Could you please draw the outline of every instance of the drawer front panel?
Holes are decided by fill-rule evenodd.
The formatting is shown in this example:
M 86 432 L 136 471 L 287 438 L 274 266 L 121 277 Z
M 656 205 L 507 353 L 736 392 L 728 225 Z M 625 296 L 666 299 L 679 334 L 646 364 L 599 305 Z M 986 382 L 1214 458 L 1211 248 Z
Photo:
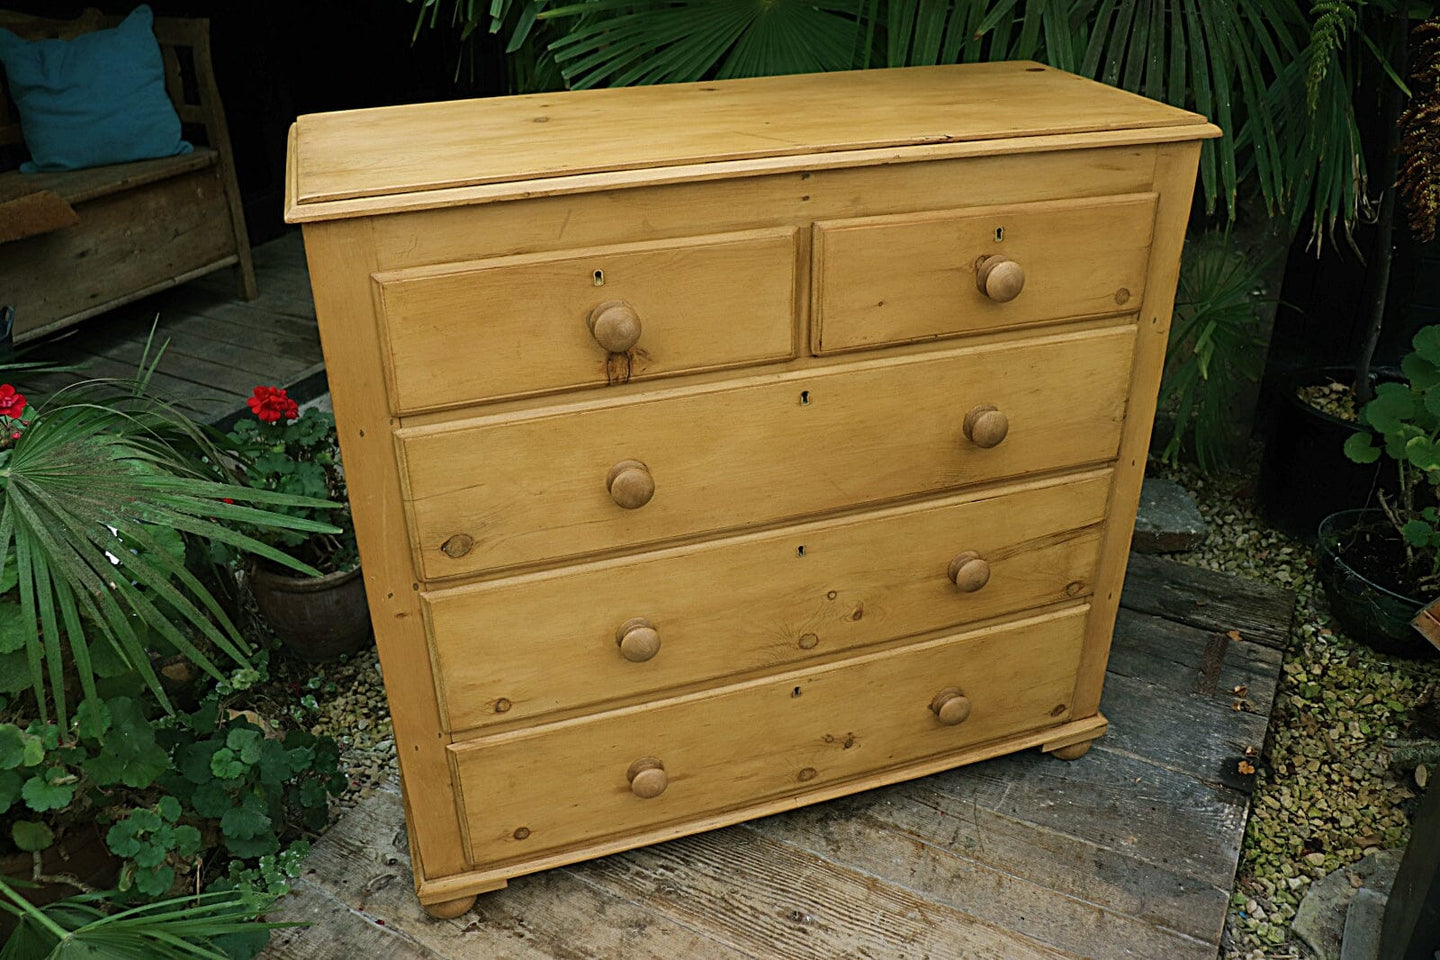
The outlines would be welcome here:
M 667 690 L 828 656 L 900 637 L 929 633 L 1089 594 L 1109 491 L 1110 473 L 1093 474 L 899 508 L 524 577 L 426 593 L 423 600 L 444 712 L 453 731 L 648 696 Z M 953 557 L 975 552 L 978 562 L 957 585 L 947 573 Z M 634 618 L 644 618 L 653 634 L 621 631 Z
M 713 368 L 788 359 L 794 355 L 796 283 L 796 229 L 785 228 L 505 258 L 376 274 L 375 281 L 393 411 L 407 413 L 481 401 L 619 383 Z M 593 332 L 587 322 L 597 307 L 610 302 L 625 303 L 638 325 L 638 339 L 625 352 L 609 353 L 599 340 L 621 344 L 636 332 L 633 327 Z
M 765 799 L 800 794 L 1017 733 L 1067 721 L 1088 607 L 1080 608 L 697 695 L 450 746 L 471 864 L 480 866 L 527 858 L 598 840 L 719 813 Z M 930 705 L 948 688 L 969 701 L 943 699 L 940 714 Z M 630 780 L 648 757 L 663 766 Z
M 816 287 L 814 350 L 825 354 L 879 345 L 928 340 L 1068 318 L 1133 311 L 1140 302 L 1154 223 L 1156 194 L 1131 195 L 829 221 L 815 224 L 813 252 Z M 977 262 L 996 254 L 1012 261 L 989 279 L 991 292 L 1002 298 L 1013 293 L 1016 280 L 1024 277 L 1018 294 L 1002 303 L 982 292 L 977 281 Z
M 1110 459 L 1117 455 L 1136 327 L 1125 325 L 737 380 L 730 384 L 675 388 L 608 402 L 599 401 L 397 431 L 413 543 L 424 578 L 434 579 L 590 555 L 962 487 L 971 484 Z M 970 415 L 991 406 L 991 410 L 967 433 Z

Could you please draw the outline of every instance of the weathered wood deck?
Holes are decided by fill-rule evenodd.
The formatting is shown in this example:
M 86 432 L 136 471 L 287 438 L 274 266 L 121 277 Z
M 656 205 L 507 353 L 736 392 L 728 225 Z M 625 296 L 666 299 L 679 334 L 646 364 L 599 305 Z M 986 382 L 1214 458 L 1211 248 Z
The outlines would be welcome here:
M 93 318 L 59 336 L 26 345 L 34 353 L 24 359 L 43 359 L 80 367 L 74 372 L 27 378 L 23 390 L 39 395 L 84 377 L 133 377 L 155 322 L 155 345 L 169 342 L 152 382 L 157 392 L 184 405 L 188 413 L 198 419 L 218 423 L 241 410 L 256 384 L 285 386 L 302 401 L 326 390 L 322 357 L 300 232 L 295 231 L 252 249 L 260 297 L 248 302 L 239 299 L 231 272 L 222 270 Z
M 312 926 L 277 932 L 265 956 L 273 960 L 353 960 L 359 956 L 425 960 L 592 958 L 638 960 L 773 958 L 1119 958 L 1213 960 L 1216 956 L 1247 816 L 1251 778 L 1240 772 L 1240 762 L 1263 748 L 1293 601 L 1288 591 L 1136 555 L 1127 584 L 1103 701 L 1111 731 L 1081 760 L 1068 764 L 1030 751 L 698 836 L 518 879 L 505 890 L 482 896 L 473 912 L 451 922 L 428 919 L 413 898 L 399 789 L 382 790 L 360 804 L 319 842 L 278 918 L 310 921 Z

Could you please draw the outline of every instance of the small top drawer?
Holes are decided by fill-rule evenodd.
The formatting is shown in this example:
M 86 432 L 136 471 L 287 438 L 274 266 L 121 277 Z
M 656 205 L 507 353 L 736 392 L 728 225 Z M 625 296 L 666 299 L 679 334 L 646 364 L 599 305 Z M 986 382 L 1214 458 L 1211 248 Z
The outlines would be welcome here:
M 1137 308 L 1144 283 L 1156 207 L 1156 194 L 1141 194 L 837 220 L 814 224 L 815 322 L 812 348 L 818 354 L 955 336 L 1068 318 L 1130 312 Z
M 375 274 L 374 281 L 392 411 L 398 414 L 791 358 L 795 339 L 796 228 L 788 227 L 412 268 Z

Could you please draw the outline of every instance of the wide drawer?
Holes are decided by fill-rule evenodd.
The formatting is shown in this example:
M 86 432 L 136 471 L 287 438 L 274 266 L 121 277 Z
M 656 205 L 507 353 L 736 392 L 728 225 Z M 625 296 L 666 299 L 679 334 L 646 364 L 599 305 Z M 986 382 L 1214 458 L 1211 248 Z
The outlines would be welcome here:
M 396 431 L 417 568 L 427 580 L 572 558 L 948 490 L 972 484 L 1111 459 L 1116 455 L 1125 409 L 1136 327 L 1130 324 L 1017 340 L 699 385 Z
M 901 637 L 929 633 L 1089 594 L 1109 492 L 1109 470 L 911 505 L 633 557 L 422 594 L 444 719 L 453 731 L 646 697 L 661 691 L 794 664 Z
M 1156 194 L 1146 193 L 1103 198 L 1043 202 L 829 221 L 814 224 L 815 321 L 812 348 L 821 355 L 878 345 L 928 340 L 1062 319 L 1134 311 L 1142 294 L 1154 224 Z M 984 291 L 977 274 L 986 265 Z
M 1057 613 L 677 699 L 452 745 L 450 750 L 470 861 L 475 867 L 533 857 L 673 823 L 714 816 L 764 800 L 816 790 L 995 739 L 1068 721 L 1087 608 L 1082 605 Z
M 474 402 L 610 384 L 793 357 L 795 334 L 796 228 L 782 228 L 502 258 L 380 273 L 374 279 L 393 412 L 407 413 Z M 607 318 L 607 305 L 620 308 Z

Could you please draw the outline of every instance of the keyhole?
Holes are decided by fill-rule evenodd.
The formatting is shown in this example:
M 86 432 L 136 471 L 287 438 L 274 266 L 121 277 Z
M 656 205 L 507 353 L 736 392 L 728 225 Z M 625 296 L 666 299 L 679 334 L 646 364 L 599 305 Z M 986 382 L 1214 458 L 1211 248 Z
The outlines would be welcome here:
M 996 227 L 994 233 L 994 238 L 995 242 L 1003 242 L 1004 238 L 1004 227 Z
M 800 405 L 809 405 L 810 401 L 810 393 L 807 389 L 800 392 Z
M 798 558 L 803 558 L 806 554 L 806 547 L 803 545 L 798 545 L 796 554 Z
M 798 698 L 801 694 L 801 687 L 797 686 L 793 688 L 792 694 L 792 698 Z
M 595 287 L 603 286 L 605 282 L 604 272 L 600 268 L 593 271 L 593 283 Z

